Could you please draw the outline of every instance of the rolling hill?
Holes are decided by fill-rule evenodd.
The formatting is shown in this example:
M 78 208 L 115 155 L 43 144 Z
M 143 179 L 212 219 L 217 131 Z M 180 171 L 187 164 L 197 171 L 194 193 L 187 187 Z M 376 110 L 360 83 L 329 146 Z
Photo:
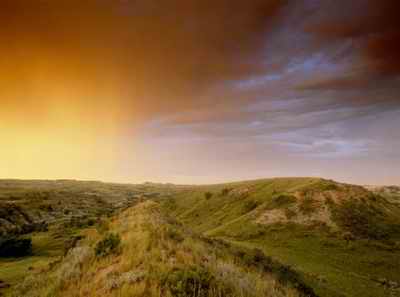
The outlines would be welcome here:
M 198 236 L 187 230 L 176 221 L 162 213 L 161 209 L 157 203 L 148 201 L 127 209 L 110 220 L 107 232 L 98 232 L 94 229 L 86 231 L 84 239 L 68 251 L 63 259 L 54 263 L 44 271 L 32 272 L 31 277 L 15 287 L 10 296 L 182 296 L 314 296 L 312 289 L 306 286 L 295 272 L 275 262 L 260 252 L 255 250 L 234 248 L 227 243 L 212 240 Z
M 299 271 L 320 296 L 400 296 L 400 207 L 392 196 L 370 191 L 363 187 L 338 183 L 329 180 L 310 178 L 285 178 L 253 181 L 220 185 L 193 187 L 178 194 L 172 199 L 165 200 L 164 205 L 170 212 L 186 225 L 209 237 L 223 239 L 240 246 L 260 248 L 267 254 Z
M 369 297 L 400 296 L 400 207 L 395 189 L 356 186 L 317 178 L 278 178 L 204 186 L 180 186 L 148 183 L 140 185 L 127 185 L 72 181 L 0 181 L 0 226 L 3 233 L 0 239 L 11 238 L 14 246 L 25 240 L 31 240 L 31 250 L 23 256 L 0 257 L 0 291 L 7 296 L 258 296 L 364 296 Z

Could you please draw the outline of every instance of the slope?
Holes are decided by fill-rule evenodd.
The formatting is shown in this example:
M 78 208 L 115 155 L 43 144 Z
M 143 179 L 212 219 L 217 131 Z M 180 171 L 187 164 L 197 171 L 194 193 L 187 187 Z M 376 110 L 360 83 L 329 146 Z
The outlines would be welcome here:
M 398 203 L 362 187 L 338 183 L 328 180 L 313 178 L 280 178 L 219 185 L 193 187 L 179 193 L 172 199 L 164 200 L 163 206 L 185 224 L 208 236 L 223 239 L 240 246 L 261 248 L 267 254 L 284 263 L 293 267 L 303 275 L 320 296 L 400 296 L 400 216 L 400 209 Z
M 196 296 L 314 296 L 312 290 L 306 286 L 295 272 L 265 256 L 261 251 L 247 248 L 238 248 L 222 241 L 211 240 L 197 235 L 186 229 L 177 222 L 164 214 L 156 202 L 147 201 L 127 209 L 111 219 L 106 232 L 99 232 L 94 229 L 87 229 L 84 238 L 71 248 L 63 259 L 54 263 L 44 270 L 34 272 L 11 292 L 10 296 L 40 297 L 47 296 Z
M 109 216 L 149 197 L 155 197 L 162 193 L 166 195 L 173 190 L 170 185 L 152 184 L 133 185 L 125 184 L 114 184 L 92 181 L 58 180 L 53 181 L 41 180 L 0 180 L 0 292 L 20 282 L 33 269 L 40 269 L 62 256 L 67 248 L 77 240 L 85 229 L 95 227 L 101 230 L 103 220 Z

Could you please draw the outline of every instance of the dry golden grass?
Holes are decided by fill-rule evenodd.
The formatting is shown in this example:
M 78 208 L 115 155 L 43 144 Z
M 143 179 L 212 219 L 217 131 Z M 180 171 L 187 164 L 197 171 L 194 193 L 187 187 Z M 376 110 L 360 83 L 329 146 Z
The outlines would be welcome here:
M 96 257 L 94 247 L 105 235 L 91 231 L 83 242 L 77 247 L 71 250 L 62 261 L 46 272 L 28 278 L 14 290 L 13 296 L 38 297 L 51 296 L 74 297 L 101 296 L 105 297 L 112 296 L 125 297 L 144 296 L 155 297 L 164 296 L 213 297 L 230 296 L 234 297 L 267 296 L 275 297 L 286 296 L 294 297 L 300 295 L 295 289 L 284 286 L 271 274 L 266 273 L 257 268 L 244 265 L 228 251 L 185 230 L 180 224 L 163 215 L 157 203 L 148 201 L 124 211 L 110 221 L 110 231 L 121 236 L 121 246 L 110 254 L 103 257 Z

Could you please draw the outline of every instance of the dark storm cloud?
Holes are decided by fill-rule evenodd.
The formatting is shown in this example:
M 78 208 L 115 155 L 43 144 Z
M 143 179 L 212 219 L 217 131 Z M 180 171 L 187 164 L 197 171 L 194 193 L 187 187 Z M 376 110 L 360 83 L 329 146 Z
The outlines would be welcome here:
M 215 110 L 239 109 L 248 101 L 316 95 L 302 92 L 335 90 L 339 92 L 357 90 L 363 87 L 382 89 L 381 82 L 397 73 L 399 59 L 396 9 L 399 5 L 397 1 L 306 1 L 290 2 L 282 0 L 220 1 L 199 0 L 145 1 L 70 0 L 52 1 L 4 0 L 0 5 L 0 61 L 4 78 L 1 83 L 3 93 L 10 91 L 21 93 L 42 83 L 32 83 L 32 78 L 39 78 L 48 83 L 58 79 L 63 84 L 81 88 L 94 97 L 109 86 L 117 90 L 134 109 L 150 114 L 157 112 L 167 113 L 171 110 L 192 112 L 215 104 L 223 106 Z M 238 91 L 232 91 L 229 82 L 237 82 Z M 353 58 L 361 52 L 363 59 L 359 61 Z M 194 121 L 202 120 L 202 116 L 196 115 Z M 393 88 L 397 81 L 392 81 Z
M 327 1 L 323 5 L 324 9 L 320 11 L 319 19 L 308 26 L 309 32 L 316 33 L 321 40 L 326 42 L 333 41 L 351 39 L 359 43 L 366 63 L 373 74 L 382 75 L 396 75 L 400 74 L 400 19 L 398 13 L 400 10 L 400 2 L 396 0 L 387 0 L 383 1 L 375 0 L 354 0 L 352 1 Z
M 367 158 L 373 155 L 387 154 L 382 143 L 393 143 L 392 137 L 388 137 L 384 131 L 387 124 L 382 119 L 390 111 L 399 109 L 400 84 L 395 72 L 387 70 L 386 65 L 391 65 L 393 61 L 387 55 L 375 56 L 370 48 L 370 41 L 373 37 L 386 35 L 386 29 L 381 28 L 380 11 L 389 9 L 377 1 L 311 1 L 305 0 L 293 2 L 284 8 L 265 42 L 265 53 L 259 57 L 259 62 L 265 70 L 260 73 L 252 73 L 232 83 L 221 97 L 229 99 L 214 100 L 213 109 L 208 106 L 184 113 L 174 113 L 154 123 L 150 129 L 155 130 L 155 138 L 178 139 L 183 136 L 188 142 L 193 141 L 193 145 L 212 140 L 231 142 L 234 138 L 237 142 L 258 144 L 256 155 L 262 158 L 264 150 L 278 147 L 281 153 L 315 158 Z M 379 126 L 380 135 L 361 131 L 360 124 L 364 127 Z M 239 150 L 237 159 L 242 155 Z M 213 98 L 221 98 L 214 94 Z M 378 15 L 371 14 L 374 10 Z

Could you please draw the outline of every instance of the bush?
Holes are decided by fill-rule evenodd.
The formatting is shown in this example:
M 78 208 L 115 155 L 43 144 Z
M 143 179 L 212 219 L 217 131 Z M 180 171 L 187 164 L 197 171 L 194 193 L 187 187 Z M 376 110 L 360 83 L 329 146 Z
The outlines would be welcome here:
M 205 268 L 198 266 L 192 266 L 185 269 L 176 268 L 168 273 L 162 280 L 163 286 L 167 288 L 170 292 L 172 296 L 177 297 L 190 297 L 188 296 L 204 297 L 209 296 L 209 291 L 213 286 L 215 279 L 209 271 Z
M 296 198 L 294 196 L 286 194 L 279 194 L 281 195 L 276 196 L 268 203 L 267 208 L 268 209 L 284 208 L 287 207 L 296 202 Z
M 348 244 L 351 241 L 355 240 L 355 239 L 354 235 L 350 232 L 344 232 L 342 235 L 343 240 L 345 240 Z
M 204 195 L 206 200 L 210 200 L 208 199 L 212 198 L 213 194 L 210 192 L 206 192 Z
M 315 201 L 311 198 L 306 197 L 306 198 L 303 199 L 300 204 L 299 207 L 300 212 L 301 212 L 305 215 L 309 215 L 315 211 L 316 209 Z
M 221 195 L 224 196 L 228 195 L 231 190 L 230 188 L 224 188 L 223 190 L 222 188 Z
M 109 231 L 109 224 L 107 220 L 105 220 L 101 219 L 96 225 L 96 229 L 100 234 L 104 234 Z
M 288 208 L 286 209 L 285 210 L 285 215 L 288 220 L 289 220 L 295 217 L 298 214 L 293 210 Z
M 339 185 L 338 185 L 333 181 L 327 181 L 321 185 L 321 190 L 324 191 L 335 191 L 340 189 Z
M 32 242 L 30 238 L 24 238 L 22 239 L 14 238 L 10 238 L 4 239 L 0 241 L 0 257 L 20 257 L 27 256 L 32 254 Z
M 182 242 L 184 239 L 183 235 L 177 230 L 176 229 L 171 227 L 172 228 L 168 228 L 167 232 L 167 236 L 174 241 L 178 242 Z
M 97 244 L 95 248 L 95 253 L 97 257 L 103 257 L 116 252 L 117 251 L 119 246 L 120 246 L 121 240 L 119 234 L 118 234 L 111 233 L 106 235 L 104 239 L 97 243 Z
M 346 201 L 343 205 L 336 207 L 333 212 L 333 218 L 345 231 L 349 232 L 355 236 L 361 238 L 377 240 L 382 240 L 390 238 L 391 233 L 397 233 L 396 228 L 388 223 L 384 214 L 370 206 L 363 203 L 362 202 Z
M 45 211 L 50 212 L 54 211 L 53 206 L 50 204 L 41 204 L 40 206 L 39 204 L 39 209 Z
M 235 247 L 233 251 L 240 261 L 247 266 L 257 267 L 263 271 L 267 273 L 271 273 L 276 276 L 279 282 L 284 285 L 294 287 L 300 292 L 302 296 L 317 297 L 313 289 L 306 284 L 303 280 L 300 274 L 289 266 L 280 263 L 274 260 L 269 256 L 265 255 L 263 251 L 257 248 L 253 249 L 240 248 L 238 249 Z
M 171 211 L 173 211 L 177 209 L 177 205 L 175 199 L 169 198 L 171 199 L 166 199 L 162 200 L 162 206 Z
M 251 211 L 258 207 L 259 203 L 256 201 L 252 200 L 248 200 L 244 205 L 244 212 L 246 213 Z
M 91 227 L 96 223 L 95 219 L 86 217 L 71 217 L 70 220 L 64 223 L 64 227 L 69 228 L 76 228 L 81 229 Z

